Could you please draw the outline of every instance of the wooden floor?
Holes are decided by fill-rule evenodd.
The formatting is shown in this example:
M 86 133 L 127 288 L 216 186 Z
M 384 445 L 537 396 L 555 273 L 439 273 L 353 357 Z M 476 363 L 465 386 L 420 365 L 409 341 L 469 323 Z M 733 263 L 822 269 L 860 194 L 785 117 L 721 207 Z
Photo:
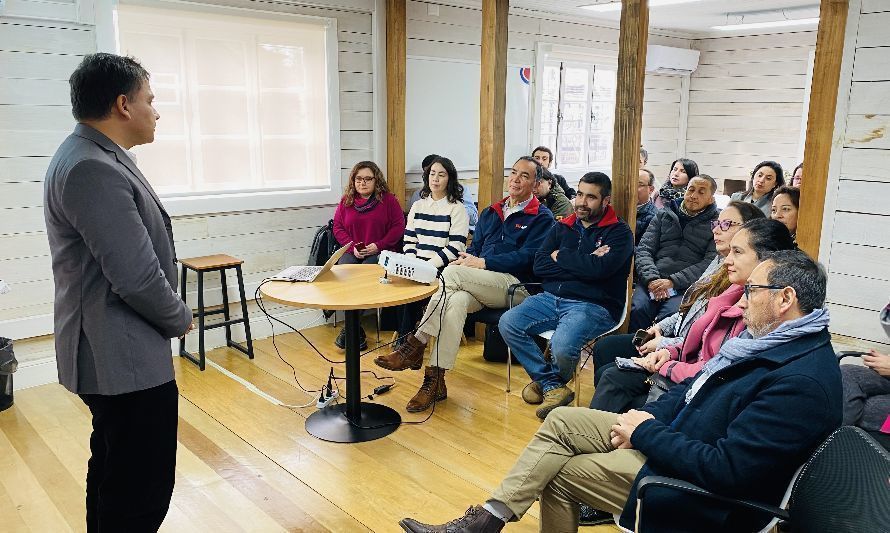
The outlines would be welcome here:
M 472 341 L 462 349 L 456 369 L 446 375 L 450 398 L 438 404 L 433 417 L 422 425 L 403 425 L 387 438 L 360 444 L 331 444 L 312 437 L 304 430 L 305 420 L 316 408 L 290 409 L 277 406 L 211 366 L 203 373 L 185 360 L 174 358 L 180 392 L 179 442 L 176 489 L 162 532 L 401 531 L 396 522 L 406 515 L 437 523 L 461 515 L 469 505 L 483 502 L 504 475 L 539 425 L 532 408 L 519 395 L 528 378 L 519 365 L 514 367 L 511 393 L 504 393 L 506 365 L 487 363 L 481 359 L 481 344 Z M 84 490 L 90 428 L 89 413 L 80 400 L 56 384 L 16 392 L 16 406 L 0 414 L 0 531 L 56 532 L 84 530 Z M 297 387 L 291 369 L 279 359 L 270 339 L 255 342 L 256 358 L 253 362 L 234 350 L 220 349 L 209 353 L 210 360 L 287 404 L 303 404 L 311 399 Z M 280 353 L 297 369 L 296 376 L 305 388 L 316 389 L 323 384 L 331 365 L 320 359 L 296 333 L 276 337 Z M 427 414 L 407 414 L 403 408 L 420 383 L 421 372 L 384 373 L 371 363 L 367 355 L 363 367 L 396 377 L 397 387 L 374 400 L 397 409 L 406 421 L 422 420 Z M 332 359 L 343 359 L 331 344 L 336 330 L 322 325 L 304 333 Z M 508 525 L 506 531 L 537 531 L 537 503 L 522 521 Z M 381 383 L 364 373 L 363 393 Z M 584 529 L 597 533 L 617 531 L 612 525 Z M 583 390 L 582 401 L 587 403 L 593 392 L 589 385 Z M 593 383 L 588 369 L 581 382 Z M 335 365 L 335 373 L 343 375 L 342 365 Z

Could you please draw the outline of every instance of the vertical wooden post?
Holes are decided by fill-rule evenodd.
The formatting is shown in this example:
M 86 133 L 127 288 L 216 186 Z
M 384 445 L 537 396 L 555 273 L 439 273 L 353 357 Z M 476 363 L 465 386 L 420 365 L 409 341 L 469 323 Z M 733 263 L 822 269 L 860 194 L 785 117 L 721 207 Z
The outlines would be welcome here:
M 507 39 L 509 0 L 482 0 L 482 27 L 481 50 L 479 164 L 479 179 L 478 206 L 480 211 L 502 198 L 504 169 L 505 123 L 507 51 Z
M 613 146 L 612 185 L 612 204 L 618 216 L 627 222 L 631 229 L 635 231 L 636 211 L 636 188 L 639 172 L 639 150 L 641 143 L 641 132 L 646 55 L 647 51 L 649 10 L 647 0 L 623 0 L 620 26 L 615 119 Z M 632 291 L 632 278 L 628 282 L 628 300 Z M 623 333 L 628 329 L 626 320 L 622 330 Z
M 387 181 L 391 192 L 395 194 L 403 208 L 406 204 L 405 193 L 405 160 L 406 154 L 405 137 L 406 47 L 406 0 L 386 0 L 386 59 L 387 137 Z
M 805 177 L 801 185 L 801 196 L 796 237 L 799 248 L 815 259 L 819 257 L 820 244 L 830 157 L 835 127 L 835 116 L 847 18 L 849 7 L 849 0 L 822 0 L 815 52 L 815 59 L 811 87 L 804 153 L 804 167 Z

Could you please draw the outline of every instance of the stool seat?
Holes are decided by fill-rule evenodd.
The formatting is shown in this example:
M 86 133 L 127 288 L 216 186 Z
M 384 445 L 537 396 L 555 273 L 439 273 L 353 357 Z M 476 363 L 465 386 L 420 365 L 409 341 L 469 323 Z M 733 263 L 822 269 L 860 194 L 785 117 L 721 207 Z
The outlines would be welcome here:
M 195 314 L 198 324 L 197 328 L 198 340 L 198 355 L 196 356 L 186 350 L 185 336 L 181 338 L 179 343 L 180 355 L 193 362 L 203 371 L 206 363 L 204 334 L 206 330 L 225 327 L 226 346 L 237 349 L 253 360 L 254 356 L 242 269 L 243 260 L 224 254 L 211 255 L 178 260 L 181 264 L 180 291 L 182 299 L 186 301 L 187 278 L 189 269 L 197 273 L 197 289 L 198 305 Z M 213 272 L 219 272 L 221 289 L 222 305 L 209 307 L 204 303 L 204 275 Z M 236 274 L 241 307 L 241 318 L 232 318 L 230 314 L 226 273 L 227 269 L 234 269 Z M 246 342 L 246 347 L 232 340 L 231 325 L 243 324 Z M 224 320 L 210 325 L 205 324 L 205 317 L 222 313 Z
M 224 267 L 228 267 L 243 264 L 244 261 L 226 254 L 216 254 L 212 255 L 183 259 L 178 259 L 181 264 L 195 271 L 199 271 L 216 270 Z

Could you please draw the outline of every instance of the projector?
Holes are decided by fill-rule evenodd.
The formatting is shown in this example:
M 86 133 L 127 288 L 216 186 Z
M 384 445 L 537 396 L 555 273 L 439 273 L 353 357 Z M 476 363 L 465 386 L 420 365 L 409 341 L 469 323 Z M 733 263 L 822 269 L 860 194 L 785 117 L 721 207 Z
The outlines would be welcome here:
M 436 279 L 438 273 L 436 267 L 426 261 L 419 259 L 412 255 L 408 255 L 389 251 L 381 251 L 378 263 L 383 267 L 387 274 L 407 279 L 421 283 L 428 284 Z

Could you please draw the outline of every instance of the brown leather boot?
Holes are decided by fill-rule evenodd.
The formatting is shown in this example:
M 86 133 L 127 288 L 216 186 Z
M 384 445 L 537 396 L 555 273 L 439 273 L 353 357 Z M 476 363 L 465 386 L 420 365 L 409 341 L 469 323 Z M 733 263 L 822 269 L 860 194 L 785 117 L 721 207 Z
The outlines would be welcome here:
M 424 380 L 420 388 L 413 398 L 408 403 L 406 409 L 409 412 L 421 412 L 426 410 L 432 406 L 434 402 L 438 402 L 447 398 L 447 390 L 444 378 L 446 370 L 438 367 L 427 366 L 425 370 Z
M 405 518 L 398 523 L 405 532 L 415 533 L 498 533 L 504 528 L 505 523 L 490 513 L 481 506 L 477 505 L 468 509 L 464 516 L 460 517 L 441 525 L 424 524 L 410 518 Z
M 375 358 L 374 363 L 382 368 L 393 371 L 401 371 L 409 368 L 413 370 L 417 370 L 421 368 L 426 345 L 422 343 L 413 335 L 409 335 L 403 343 L 395 350 L 386 355 Z

